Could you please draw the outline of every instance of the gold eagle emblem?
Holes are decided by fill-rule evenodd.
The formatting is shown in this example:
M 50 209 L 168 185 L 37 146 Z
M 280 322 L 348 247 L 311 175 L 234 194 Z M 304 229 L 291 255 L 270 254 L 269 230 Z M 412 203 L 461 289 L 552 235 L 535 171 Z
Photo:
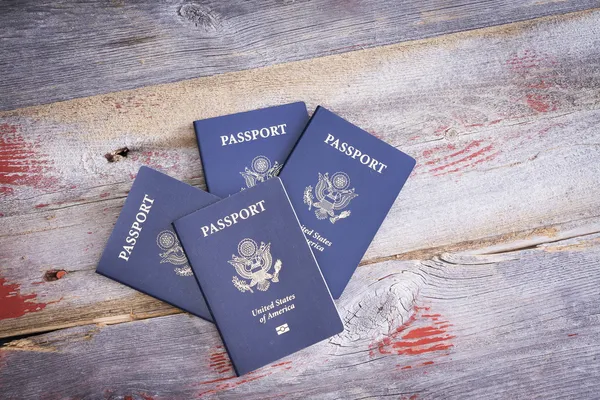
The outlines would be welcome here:
M 238 255 L 232 254 L 232 259 L 227 262 L 235 268 L 238 275 L 233 277 L 232 281 L 235 287 L 242 292 L 248 291 L 254 293 L 253 288 L 255 287 L 261 291 L 267 291 L 272 283 L 279 283 L 279 275 L 282 265 L 281 260 L 276 260 L 274 266 L 270 248 L 270 243 L 261 242 L 259 247 L 254 240 L 245 237 L 238 245 Z M 271 269 L 275 270 L 271 273 Z
M 246 188 L 250 188 L 258 184 L 278 175 L 282 167 L 276 160 L 273 166 L 270 160 L 265 156 L 260 155 L 254 158 L 249 169 L 247 166 L 244 171 L 239 173 L 244 177 Z
M 318 219 L 324 219 L 328 217 L 332 224 L 339 220 L 351 216 L 351 210 L 344 210 L 350 203 L 350 201 L 359 195 L 355 193 L 355 188 L 349 189 L 350 183 L 350 178 L 345 172 L 338 172 L 329 177 L 328 173 L 322 174 L 318 173 L 318 181 L 314 189 L 314 195 L 312 186 L 306 187 L 304 193 L 304 203 L 308 205 L 308 209 L 315 208 L 315 214 Z M 341 212 L 336 214 L 337 210 Z

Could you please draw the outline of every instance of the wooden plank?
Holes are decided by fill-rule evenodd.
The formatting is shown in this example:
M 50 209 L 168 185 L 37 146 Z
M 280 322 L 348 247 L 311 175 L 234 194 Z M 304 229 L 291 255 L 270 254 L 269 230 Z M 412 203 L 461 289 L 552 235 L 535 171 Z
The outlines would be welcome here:
M 406 0 L 401 2 L 389 0 L 375 2 L 363 0 L 350 3 L 331 0 L 295 1 L 238 1 L 234 0 L 193 2 L 178 0 L 168 2 L 107 0 L 61 2 L 50 0 L 28 0 L 0 3 L 0 69 L 2 77 L 0 84 L 0 109 L 4 110 L 156 84 L 253 68 L 434 36 L 438 35 L 598 7 L 599 0 L 575 0 L 547 1 L 529 0 L 457 2 Z
M 213 325 L 184 314 L 104 327 L 91 325 L 68 329 L 10 342 L 0 350 L 0 387 L 5 398 L 217 398 L 238 396 L 245 399 L 283 398 L 302 399 L 356 399 L 389 397 L 403 399 L 438 398 L 594 398 L 600 389 L 598 348 L 600 341 L 598 290 L 600 286 L 600 234 L 591 234 L 552 243 L 540 244 L 533 249 L 509 250 L 493 254 L 497 249 L 479 249 L 464 253 L 451 253 L 421 261 L 388 261 L 359 269 L 338 305 L 345 324 L 345 332 L 330 339 L 240 378 L 236 378 Z
M 204 183 L 190 120 L 305 98 L 311 108 L 321 103 L 419 159 L 417 167 L 362 262 L 366 264 L 385 258 L 421 259 L 446 250 L 481 246 L 482 242 L 501 243 L 516 237 L 558 237 L 566 230 L 597 220 L 600 201 L 596 184 L 600 176 L 598 143 L 600 60 L 593 34 L 600 22 L 600 11 L 463 33 L 408 45 L 397 45 L 295 63 L 1 113 L 0 118 L 0 275 L 2 282 L 0 338 L 107 320 L 122 321 L 172 313 L 176 310 L 92 273 L 139 165 L 148 164 L 201 187 Z M 103 154 L 124 146 L 131 148 L 128 157 L 109 163 Z

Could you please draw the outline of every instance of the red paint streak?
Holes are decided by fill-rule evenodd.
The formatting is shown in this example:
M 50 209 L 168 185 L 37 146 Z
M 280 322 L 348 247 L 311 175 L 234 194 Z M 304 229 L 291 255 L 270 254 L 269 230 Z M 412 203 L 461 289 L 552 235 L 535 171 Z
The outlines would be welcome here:
M 243 378 L 238 378 L 237 380 L 216 385 L 215 387 L 209 390 L 198 393 L 196 397 L 202 397 L 206 395 L 218 393 L 222 391 L 231 389 L 247 383 L 252 382 L 265 377 L 271 375 L 271 373 L 263 374 L 261 375 L 251 376 L 254 372 L 246 374 L 246 378 L 242 379 Z M 237 377 L 231 377 L 232 379 Z
M 539 53 L 533 50 L 526 50 L 512 57 L 507 62 L 512 72 L 516 74 L 525 93 L 524 102 L 533 110 L 540 113 L 544 113 L 557 110 L 558 106 L 558 101 L 550 98 L 549 90 L 557 86 L 557 78 L 560 74 L 556 67 L 556 60 L 552 57 L 548 55 Z M 561 96 L 555 90 L 552 95 Z
M 4 185 L 23 186 L 27 186 L 37 188 L 49 188 L 54 186 L 58 182 L 57 178 L 48 175 L 48 173 L 53 171 L 53 162 L 49 159 L 48 155 L 44 154 L 39 151 L 43 144 L 38 141 L 24 138 L 20 131 L 20 125 L 0 124 L 0 184 Z
M 38 204 L 34 207 L 37 208 L 43 208 L 48 206 L 51 204 L 43 203 L 39 203 L 41 204 Z
M 529 106 L 536 111 L 543 113 L 550 111 L 555 111 L 557 107 L 553 104 L 551 102 L 547 97 L 539 94 L 527 94 L 526 101 Z
M 569 337 L 573 337 L 579 335 L 577 333 L 574 333 L 566 335 Z
M 209 360 L 209 367 L 219 374 L 225 373 L 229 373 L 233 372 L 233 368 L 231 363 L 226 352 L 224 351 L 217 351 L 210 354 Z
M 431 149 L 426 150 L 422 152 L 423 157 L 428 158 L 435 153 L 440 151 L 447 150 L 455 150 L 456 148 L 454 144 L 445 144 L 447 145 L 436 146 Z
M 552 85 L 546 82 L 543 79 L 536 83 L 527 84 L 526 87 L 534 89 L 546 89 L 552 87 Z
M 437 321 L 442 318 L 441 314 L 427 313 L 423 311 L 429 311 L 429 307 L 418 307 L 416 306 L 412 315 L 406 322 L 386 337 L 374 343 L 369 346 L 371 358 L 380 355 L 403 355 L 410 356 L 441 351 L 450 349 L 453 345 L 450 341 L 456 337 L 449 334 L 448 330 L 452 325 L 445 321 Z
M 485 147 L 460 159 L 438 167 L 432 169 L 431 172 L 435 172 L 442 171 L 447 168 L 458 164 L 473 160 L 474 159 L 490 151 L 494 147 L 491 145 L 489 145 Z
M 424 164 L 427 165 L 432 165 L 438 163 L 443 160 L 447 160 L 454 157 L 467 153 L 474 148 L 480 146 L 482 142 L 481 140 L 475 140 L 470 143 L 463 149 L 457 152 L 455 152 L 449 155 L 432 160 L 429 161 Z
M 435 363 L 432 361 L 427 361 L 425 362 L 424 362 L 420 365 L 430 365 Z
M 407 366 L 405 366 L 401 368 L 403 370 L 409 369 L 413 368 L 409 365 Z
M 404 339 L 417 339 L 433 335 L 444 334 L 445 330 L 439 328 L 428 326 L 429 327 L 416 328 L 411 331 L 402 337 Z
M 271 365 L 271 367 L 276 367 L 281 366 L 288 365 L 292 363 L 291 361 L 285 361 L 287 362 L 283 362 L 276 364 Z
M 201 382 L 194 385 L 212 385 L 212 387 L 197 394 L 197 397 L 202 397 L 208 395 L 219 393 L 219 392 L 235 388 L 239 386 L 268 376 L 279 371 L 287 370 L 291 368 L 292 361 L 285 361 L 270 365 L 273 369 L 265 373 L 261 373 L 264 369 L 248 373 L 243 377 L 229 376 L 221 377 Z M 209 366 L 215 371 L 220 374 L 227 372 L 231 374 L 234 372 L 226 352 L 220 350 L 223 346 L 217 346 L 218 351 L 211 351 Z
M 525 50 L 517 54 L 506 61 L 512 71 L 525 76 L 530 75 L 539 69 L 544 70 L 552 67 L 556 65 L 556 61 L 548 55 L 538 53 L 534 50 Z
M 49 304 L 58 302 L 59 300 L 46 303 L 37 303 L 34 301 L 37 297 L 36 293 L 25 295 L 20 294 L 20 284 L 7 284 L 5 279 L 0 277 L 0 320 L 21 317 L 27 313 L 41 311 Z
M 230 376 L 232 377 L 228 377 L 218 378 L 213 380 L 205 381 L 198 383 L 201 385 L 209 384 L 219 382 L 225 381 L 237 378 L 237 376 Z

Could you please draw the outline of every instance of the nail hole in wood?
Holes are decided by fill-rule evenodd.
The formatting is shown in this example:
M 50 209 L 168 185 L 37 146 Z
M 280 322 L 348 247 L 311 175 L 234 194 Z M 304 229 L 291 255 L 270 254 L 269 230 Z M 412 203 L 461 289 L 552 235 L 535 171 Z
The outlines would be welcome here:
M 44 278 L 45 281 L 49 282 L 58 280 L 64 277 L 67 273 L 66 271 L 62 270 L 50 270 L 45 273 Z
M 127 147 L 123 147 L 118 149 L 111 152 L 105 154 L 104 156 L 107 160 L 109 162 L 115 162 L 121 159 L 122 158 L 127 157 L 129 150 Z

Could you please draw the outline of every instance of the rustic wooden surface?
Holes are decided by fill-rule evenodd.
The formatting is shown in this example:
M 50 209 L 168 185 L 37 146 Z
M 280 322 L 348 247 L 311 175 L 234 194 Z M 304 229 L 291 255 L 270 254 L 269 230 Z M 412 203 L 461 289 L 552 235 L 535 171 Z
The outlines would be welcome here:
M 468 396 L 506 398 L 594 398 L 600 386 L 599 330 L 600 180 L 600 10 L 591 10 L 308 60 L 0 113 L 0 334 L 7 342 L 0 350 L 0 398 L 188 398 L 192 397 L 293 398 L 462 398 Z M 347 327 L 344 333 L 247 376 L 235 378 L 212 325 L 93 273 L 138 167 L 147 164 L 202 188 L 203 178 L 191 124 L 196 119 L 296 100 L 305 100 L 310 109 L 322 104 L 417 158 L 418 165 L 338 304 Z M 109 163 L 104 155 L 127 145 L 130 153 Z
M 165 1 L 87 0 L 60 1 L 54 0 L 21 0 L 0 3 L 0 109 L 4 110 L 161 83 L 259 67 L 389 44 L 550 15 L 600 7 L 600 0 L 493 0 L 483 1 L 403 0 L 359 0 L 347 1 L 325 0 L 244 0 L 169 0 Z

